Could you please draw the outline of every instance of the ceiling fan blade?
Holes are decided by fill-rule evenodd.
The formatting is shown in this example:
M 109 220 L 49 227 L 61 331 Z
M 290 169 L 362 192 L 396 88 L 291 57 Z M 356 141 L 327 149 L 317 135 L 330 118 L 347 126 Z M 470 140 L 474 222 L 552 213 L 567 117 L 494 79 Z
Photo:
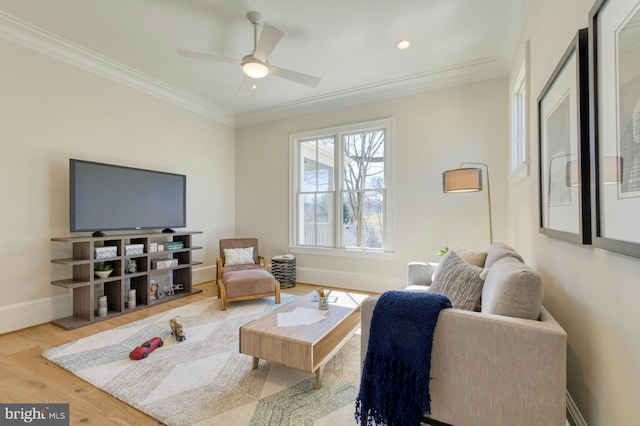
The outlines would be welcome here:
M 187 57 L 209 60 L 234 64 L 239 65 L 243 62 L 242 61 L 234 59 L 213 55 L 200 52 L 191 51 L 189 50 L 179 49 L 178 51 L 179 55 Z
M 247 76 L 245 76 L 243 81 L 238 91 L 238 96 L 242 97 L 246 97 L 250 96 L 253 92 L 254 88 L 255 80 Z
M 269 65 L 271 74 L 283 78 L 305 85 L 314 88 L 318 85 L 321 79 L 317 77 L 312 76 L 281 68 Z
M 253 54 L 254 58 L 258 59 L 259 61 L 266 62 L 268 57 L 283 37 L 284 33 L 278 29 L 270 25 L 265 23 L 262 30 L 260 38 Z

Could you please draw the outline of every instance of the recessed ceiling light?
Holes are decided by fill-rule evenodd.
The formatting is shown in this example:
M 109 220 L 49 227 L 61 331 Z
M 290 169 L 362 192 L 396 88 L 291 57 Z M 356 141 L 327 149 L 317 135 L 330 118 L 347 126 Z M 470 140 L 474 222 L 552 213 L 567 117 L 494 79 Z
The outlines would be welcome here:
M 406 49 L 411 46 L 409 45 L 411 44 L 409 40 L 405 39 L 401 40 L 396 43 L 396 47 L 399 49 Z

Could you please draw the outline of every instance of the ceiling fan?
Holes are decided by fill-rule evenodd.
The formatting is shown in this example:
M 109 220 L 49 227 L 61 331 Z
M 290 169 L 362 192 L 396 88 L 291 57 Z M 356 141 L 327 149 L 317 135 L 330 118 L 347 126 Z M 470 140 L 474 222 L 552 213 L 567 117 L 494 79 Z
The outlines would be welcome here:
M 240 60 L 233 59 L 189 50 L 179 49 L 178 53 L 183 56 L 241 65 L 245 78 L 238 92 L 238 96 L 249 96 L 255 88 L 255 84 L 257 80 L 265 77 L 270 74 L 302 84 L 311 87 L 315 87 L 320 83 L 320 78 L 273 66 L 268 63 L 268 57 L 283 37 L 284 33 L 278 29 L 268 24 L 264 23 L 259 41 L 257 37 L 257 32 L 258 26 L 262 20 L 262 15 L 256 11 L 247 12 L 247 17 L 252 24 L 254 29 L 254 50 Z

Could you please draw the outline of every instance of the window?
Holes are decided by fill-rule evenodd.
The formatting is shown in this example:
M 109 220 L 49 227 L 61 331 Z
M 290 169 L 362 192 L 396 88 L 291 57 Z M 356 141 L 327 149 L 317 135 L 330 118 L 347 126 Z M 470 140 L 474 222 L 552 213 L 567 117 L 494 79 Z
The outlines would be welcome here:
M 518 169 L 522 164 L 526 162 L 526 135 L 527 131 L 526 124 L 526 89 L 525 66 L 524 63 L 515 81 L 512 93 L 512 144 L 511 171 Z
M 298 248 L 346 249 L 364 251 L 390 251 L 389 185 L 391 163 L 390 150 L 392 135 L 391 119 L 377 121 L 290 135 L 292 165 L 291 170 L 291 203 L 290 246 Z
M 524 57 L 520 68 L 513 82 L 511 93 L 511 181 L 517 181 L 529 175 L 529 154 L 528 123 L 528 113 L 529 95 L 528 91 L 530 46 L 529 41 L 526 41 L 524 47 Z

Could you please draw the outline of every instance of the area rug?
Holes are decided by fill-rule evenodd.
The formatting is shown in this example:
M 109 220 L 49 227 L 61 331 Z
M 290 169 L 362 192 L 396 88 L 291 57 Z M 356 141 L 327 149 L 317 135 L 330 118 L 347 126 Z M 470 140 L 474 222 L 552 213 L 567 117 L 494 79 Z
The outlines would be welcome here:
M 315 391 L 315 375 L 261 360 L 257 370 L 251 370 L 252 357 L 239 353 L 239 327 L 279 307 L 273 304 L 273 298 L 231 303 L 227 311 L 221 311 L 218 298 L 211 298 L 170 310 L 166 312 L 44 351 L 42 356 L 117 398 L 167 425 L 252 425 L 256 426 L 307 425 L 353 425 L 356 398 L 360 379 L 360 353 L 359 334 L 354 335 L 325 367 L 322 388 Z M 161 337 L 165 344 L 140 361 L 131 361 L 128 356 L 132 349 L 155 336 Z M 171 334 L 169 320 L 175 316 L 182 325 L 187 340 L 178 343 Z M 294 301 L 296 296 L 282 294 L 282 303 Z

